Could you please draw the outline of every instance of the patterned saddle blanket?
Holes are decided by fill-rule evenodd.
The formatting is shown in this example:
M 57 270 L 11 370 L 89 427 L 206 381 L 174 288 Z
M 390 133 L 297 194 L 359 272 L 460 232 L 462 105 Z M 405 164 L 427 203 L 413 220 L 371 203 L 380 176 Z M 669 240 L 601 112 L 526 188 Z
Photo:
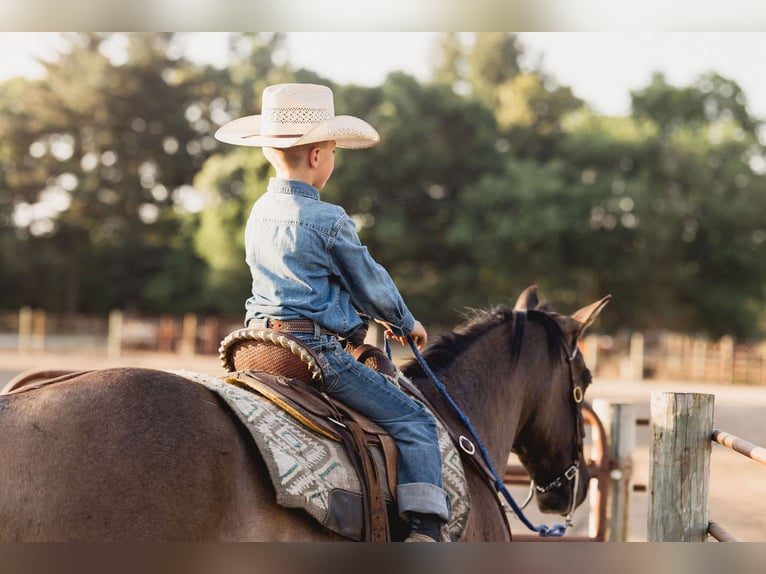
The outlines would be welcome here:
M 313 427 L 266 395 L 236 383 L 237 372 L 218 378 L 188 371 L 174 369 L 174 373 L 201 384 L 219 395 L 248 430 L 265 462 L 275 489 L 278 504 L 286 507 L 303 509 L 323 526 L 340 535 L 352 540 L 364 540 L 363 505 L 363 487 L 344 444 L 331 438 L 320 428 Z M 451 519 L 447 526 L 451 540 L 459 540 L 463 535 L 470 510 L 469 495 L 461 458 L 447 431 L 437 419 L 439 442 L 442 458 L 443 484 L 451 503 Z M 381 448 L 372 448 L 371 453 L 387 504 L 393 539 L 397 538 L 395 524 L 402 521 L 396 516 L 395 481 Z M 274 377 L 265 373 L 251 372 L 257 377 Z

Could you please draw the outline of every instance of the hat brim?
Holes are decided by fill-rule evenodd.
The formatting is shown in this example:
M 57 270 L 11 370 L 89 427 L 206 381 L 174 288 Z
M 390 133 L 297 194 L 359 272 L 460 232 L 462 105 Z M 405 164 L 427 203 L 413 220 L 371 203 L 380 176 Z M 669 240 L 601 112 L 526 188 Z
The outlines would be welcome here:
M 371 147 L 379 143 L 380 139 L 378 132 L 368 122 L 353 116 L 337 116 L 314 126 L 304 134 L 300 136 L 267 136 L 261 135 L 262 115 L 253 115 L 234 120 L 220 127 L 215 134 L 215 138 L 222 142 L 240 146 L 286 148 L 323 141 L 335 141 L 337 147 L 347 149 L 361 149 Z

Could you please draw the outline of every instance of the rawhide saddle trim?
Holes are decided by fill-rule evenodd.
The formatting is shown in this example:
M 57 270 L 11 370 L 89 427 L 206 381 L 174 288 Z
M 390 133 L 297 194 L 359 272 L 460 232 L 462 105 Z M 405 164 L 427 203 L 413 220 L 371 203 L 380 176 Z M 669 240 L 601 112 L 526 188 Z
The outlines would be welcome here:
M 324 386 L 324 376 L 318 360 L 312 352 L 300 341 L 288 334 L 268 329 L 244 328 L 229 333 L 222 341 L 219 347 L 219 358 L 224 369 L 231 372 L 255 369 L 290 378 L 297 379 L 317 387 L 321 390 Z

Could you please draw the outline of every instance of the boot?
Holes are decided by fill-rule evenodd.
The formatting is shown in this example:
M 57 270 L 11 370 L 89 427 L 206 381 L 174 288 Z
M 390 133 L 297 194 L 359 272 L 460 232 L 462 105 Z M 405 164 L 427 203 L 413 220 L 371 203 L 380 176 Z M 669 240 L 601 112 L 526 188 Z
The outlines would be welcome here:
M 411 532 L 404 542 L 440 542 L 440 531 L 444 521 L 439 517 L 433 514 L 427 514 L 411 512 L 406 514 L 411 527 Z

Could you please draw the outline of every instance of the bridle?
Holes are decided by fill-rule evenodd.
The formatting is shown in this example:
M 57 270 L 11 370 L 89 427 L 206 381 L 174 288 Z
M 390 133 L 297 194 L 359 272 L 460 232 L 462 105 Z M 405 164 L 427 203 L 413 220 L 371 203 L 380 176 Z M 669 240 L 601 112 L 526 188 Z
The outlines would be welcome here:
M 569 510 L 565 516 L 565 525 L 569 528 L 572 524 L 572 520 L 577 504 L 577 495 L 579 490 L 580 476 L 579 466 L 581 462 L 580 456 L 584 442 L 583 430 L 584 424 L 581 405 L 584 398 L 584 392 L 582 386 L 576 382 L 573 364 L 579 352 L 576 342 L 571 353 L 567 352 L 567 360 L 569 367 L 569 378 L 572 391 L 572 402 L 574 414 L 576 440 L 574 450 L 574 462 L 545 486 L 536 485 L 533 478 L 530 482 L 530 488 L 527 497 L 519 507 L 523 510 L 531 501 L 535 493 L 545 494 L 568 484 L 572 485 Z M 566 344 L 562 340 L 562 345 Z
M 523 524 L 543 537 L 559 537 L 564 535 L 567 528 L 572 525 L 571 519 L 576 505 L 576 498 L 579 487 L 579 469 L 580 459 L 579 454 L 582 450 L 583 440 L 583 424 L 582 413 L 579 405 L 583 402 L 584 392 L 583 387 L 575 383 L 573 362 L 579 352 L 575 340 L 574 349 L 570 354 L 562 336 L 561 342 L 567 351 L 566 355 L 569 366 L 569 377 L 572 388 L 573 406 L 575 415 L 576 433 L 577 440 L 575 446 L 574 463 L 548 485 L 544 487 L 534 487 L 534 480 L 530 485 L 536 489 L 540 488 L 544 491 L 559 487 L 567 482 L 574 482 L 569 510 L 566 519 L 566 525 L 555 525 L 550 527 L 545 525 L 534 526 L 522 512 L 522 508 L 516 503 L 492 464 L 485 446 L 468 419 L 460 410 L 446 389 L 421 355 L 411 336 L 407 339 L 413 354 L 423 370 L 467 431 L 471 438 L 461 437 L 460 446 L 471 458 L 475 454 L 483 462 L 483 466 L 493 481 L 494 488 L 510 506 L 510 510 L 521 520 Z M 514 335 L 512 339 L 512 355 L 517 357 L 528 311 L 522 310 L 513 310 L 514 317 L 521 319 L 514 322 Z M 390 349 L 387 345 L 386 350 L 390 358 Z M 528 504 L 531 493 L 524 505 Z

